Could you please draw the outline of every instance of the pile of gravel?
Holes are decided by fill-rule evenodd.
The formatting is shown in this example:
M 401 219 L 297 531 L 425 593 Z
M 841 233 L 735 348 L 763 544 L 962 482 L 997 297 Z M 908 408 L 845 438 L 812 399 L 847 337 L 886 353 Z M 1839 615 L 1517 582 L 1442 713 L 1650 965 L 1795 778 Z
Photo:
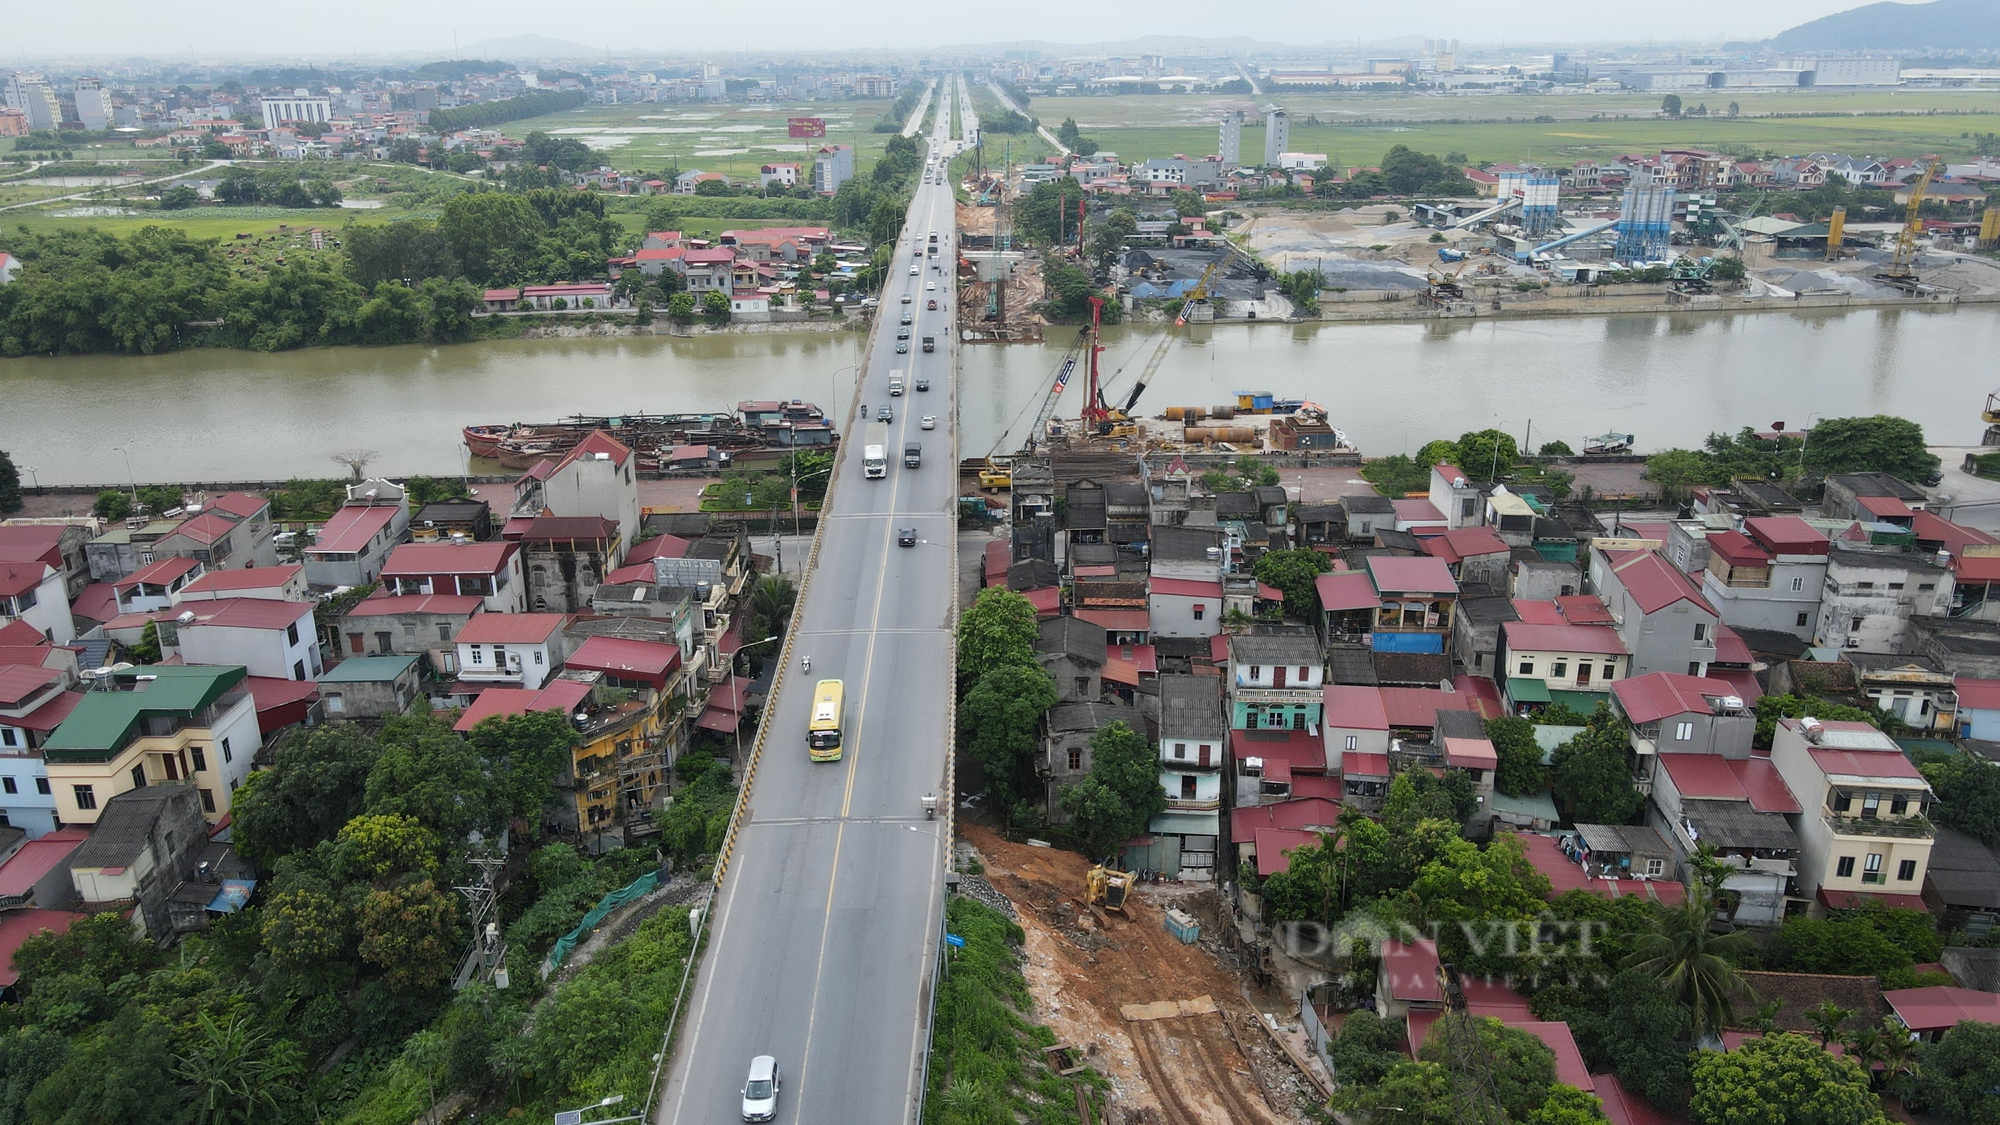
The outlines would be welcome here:
M 981 876 L 965 874 L 961 876 L 957 889 L 959 893 L 973 899 L 998 911 L 1013 919 L 1019 918 L 1011 901 Z

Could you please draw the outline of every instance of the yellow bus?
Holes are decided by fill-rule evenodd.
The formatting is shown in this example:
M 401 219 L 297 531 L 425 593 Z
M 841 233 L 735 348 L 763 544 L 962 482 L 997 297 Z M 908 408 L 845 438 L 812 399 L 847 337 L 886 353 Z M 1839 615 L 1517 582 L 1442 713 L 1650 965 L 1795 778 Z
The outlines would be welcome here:
M 844 716 L 844 683 L 837 679 L 820 680 L 816 685 L 808 735 L 808 745 L 811 761 L 838 761 L 842 755 L 842 724 Z

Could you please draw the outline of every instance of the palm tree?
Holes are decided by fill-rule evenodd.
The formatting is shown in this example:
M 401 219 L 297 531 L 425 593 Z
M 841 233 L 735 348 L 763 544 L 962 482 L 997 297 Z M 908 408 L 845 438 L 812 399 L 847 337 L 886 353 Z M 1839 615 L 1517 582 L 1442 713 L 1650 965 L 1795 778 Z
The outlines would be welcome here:
M 1715 903 L 1707 888 L 1697 882 L 1684 901 L 1661 914 L 1655 932 L 1639 936 L 1624 966 L 1650 974 L 1691 1011 L 1698 1038 L 1716 1038 L 1722 1028 L 1735 1023 L 1735 998 L 1740 995 L 1754 996 L 1737 975 L 1737 962 L 1754 950 L 1751 942 L 1743 933 L 1713 933 L 1709 925 Z
M 1921 1062 L 1918 1046 L 1908 1029 L 1892 1016 L 1884 1016 L 1879 1037 L 1875 1040 L 1872 1061 L 1880 1063 L 1882 1068 L 1879 1073 L 1884 1090 L 1900 1099 L 1907 1091 L 1909 1084 L 1920 1076 Z
M 1823 1048 L 1827 1046 L 1838 1037 L 1838 1028 L 1854 1015 L 1854 1011 L 1840 1007 L 1828 998 L 1805 1013 L 1805 1017 L 1812 1026 Z
M 268 1120 L 279 1111 L 278 1094 L 299 1071 L 299 1061 L 292 1053 L 272 1050 L 268 1031 L 258 1027 L 249 1015 L 237 1012 L 220 1021 L 206 1012 L 197 1015 L 198 1036 L 192 1053 L 176 1057 L 174 1071 L 189 1086 L 193 1106 L 202 1125 L 226 1125 Z

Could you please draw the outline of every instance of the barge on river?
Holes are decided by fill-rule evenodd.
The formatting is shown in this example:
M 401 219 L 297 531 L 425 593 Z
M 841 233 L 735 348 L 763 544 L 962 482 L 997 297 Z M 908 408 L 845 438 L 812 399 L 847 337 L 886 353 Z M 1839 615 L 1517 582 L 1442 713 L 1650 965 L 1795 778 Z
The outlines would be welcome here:
M 466 425 L 462 437 L 473 456 L 494 459 L 507 469 L 525 470 L 545 459 L 559 458 L 592 432 L 603 432 L 637 451 L 641 471 L 658 471 L 668 450 L 683 446 L 710 446 L 726 461 L 739 465 L 775 462 L 796 449 L 831 450 L 838 446 L 838 435 L 818 405 L 795 399 L 739 402 L 734 412 L 705 412 L 676 414 L 572 415 L 554 423 Z

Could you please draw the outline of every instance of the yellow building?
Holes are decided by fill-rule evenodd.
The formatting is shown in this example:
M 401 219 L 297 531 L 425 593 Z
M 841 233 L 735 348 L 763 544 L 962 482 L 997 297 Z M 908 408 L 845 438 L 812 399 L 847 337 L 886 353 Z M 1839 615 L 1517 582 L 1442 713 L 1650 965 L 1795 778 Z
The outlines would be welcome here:
M 117 794 L 151 785 L 190 785 L 196 788 L 204 818 L 215 824 L 230 812 L 233 793 L 249 771 L 262 739 L 254 703 L 245 683 L 247 672 L 242 666 L 145 666 L 98 677 L 42 749 L 59 825 L 95 824 L 102 806 Z

